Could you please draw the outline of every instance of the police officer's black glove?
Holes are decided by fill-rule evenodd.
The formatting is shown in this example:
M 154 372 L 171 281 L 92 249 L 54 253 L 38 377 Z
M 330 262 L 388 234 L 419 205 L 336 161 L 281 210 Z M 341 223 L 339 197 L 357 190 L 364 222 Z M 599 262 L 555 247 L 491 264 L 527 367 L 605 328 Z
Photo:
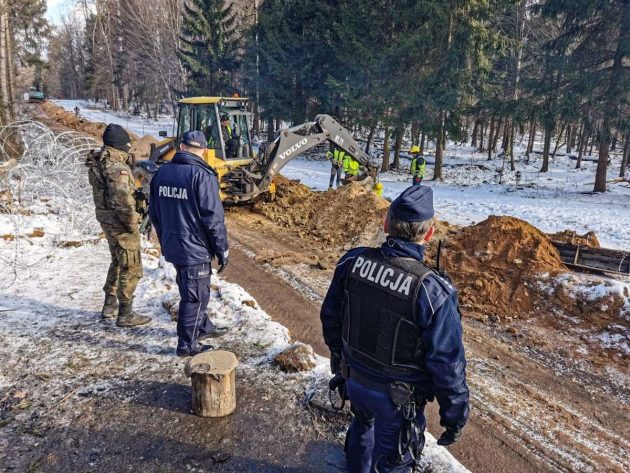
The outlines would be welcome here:
M 341 399 L 347 399 L 345 385 L 346 382 L 339 372 L 329 381 L 329 390 L 333 391 L 337 390 Z
M 217 256 L 218 263 L 220 266 L 217 272 L 219 274 L 226 268 L 228 264 L 229 252 L 227 249 L 225 252 L 218 253 Z
M 330 364 L 331 373 L 334 375 L 338 374 L 340 370 L 341 359 L 341 355 L 337 353 L 331 353 Z
M 446 429 L 436 443 L 441 446 L 447 446 L 452 444 L 456 442 L 461 434 L 461 428 L 454 428 L 446 427 Z

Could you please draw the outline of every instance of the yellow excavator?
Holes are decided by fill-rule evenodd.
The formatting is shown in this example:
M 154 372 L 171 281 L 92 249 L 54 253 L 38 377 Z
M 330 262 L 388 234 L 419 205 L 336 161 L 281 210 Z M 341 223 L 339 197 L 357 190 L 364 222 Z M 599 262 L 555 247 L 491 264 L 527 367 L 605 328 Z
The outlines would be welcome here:
M 166 138 L 166 131 L 159 134 L 165 139 L 152 146 L 149 159 L 137 162 L 135 168 L 136 181 L 139 186 L 147 191 L 150 178 L 160 164 L 172 159 L 180 143 L 183 133 L 192 130 L 203 131 L 209 144 L 204 159 L 218 174 L 221 198 L 224 203 L 252 203 L 259 198 L 274 199 L 276 190 L 273 179 L 288 162 L 324 141 L 332 142 L 361 164 L 363 171 L 358 180 L 366 183 L 375 181 L 378 168 L 376 163 L 362 150 L 348 131 L 329 115 L 317 115 L 313 121 L 282 130 L 272 143 L 261 144 L 255 154 L 250 135 L 249 120 L 254 115 L 247 111 L 248 99 L 239 97 L 194 97 L 178 100 L 177 132 L 175 137 Z M 230 131 L 222 130 L 221 126 Z

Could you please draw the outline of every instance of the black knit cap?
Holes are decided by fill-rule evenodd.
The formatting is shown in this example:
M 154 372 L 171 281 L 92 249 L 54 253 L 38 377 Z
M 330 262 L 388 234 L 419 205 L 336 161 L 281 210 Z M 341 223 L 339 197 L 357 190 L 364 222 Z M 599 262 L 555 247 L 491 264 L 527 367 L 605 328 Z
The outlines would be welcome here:
M 131 139 L 127 131 L 121 126 L 117 124 L 110 123 L 106 128 L 103 134 L 103 141 L 105 145 L 124 151 L 129 151 L 129 146 L 131 142 Z

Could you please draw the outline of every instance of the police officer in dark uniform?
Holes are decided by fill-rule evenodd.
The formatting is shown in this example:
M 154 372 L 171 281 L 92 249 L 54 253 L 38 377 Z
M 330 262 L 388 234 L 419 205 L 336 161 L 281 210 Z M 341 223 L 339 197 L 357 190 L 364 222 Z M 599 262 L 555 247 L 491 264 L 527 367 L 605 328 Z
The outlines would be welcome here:
M 203 159 L 207 146 L 204 134 L 199 131 L 189 131 L 183 135 L 180 149 L 169 163 L 163 165 L 151 179 L 149 206 L 149 216 L 158 236 L 165 259 L 176 267 L 177 281 L 181 298 L 177 326 L 178 341 L 177 356 L 191 356 L 211 349 L 211 345 L 201 345 L 200 341 L 222 335 L 225 331 L 214 326 L 206 314 L 210 293 L 211 261 L 215 256 L 220 266 L 219 273 L 227 266 L 229 256 L 227 234 L 224 222 L 224 212 L 219 193 L 219 185 L 216 173 Z
M 414 186 L 405 190 L 391 205 L 385 222 L 386 242 L 379 248 L 356 248 L 345 254 L 339 262 L 321 311 L 324 339 L 331 351 L 331 368 L 335 377 L 331 382 L 331 388 L 336 387 L 350 399 L 353 419 L 346 436 L 345 448 L 349 473 L 390 472 L 410 472 L 424 447 L 424 405 L 435 398 L 439 402 L 441 425 L 446 429 L 438 441 L 439 445 L 450 445 L 457 440 L 467 420 L 469 409 L 469 396 L 465 371 L 466 363 L 462 339 L 462 328 L 455 289 L 449 282 L 423 263 L 425 245 L 433 234 L 433 195 L 430 187 Z

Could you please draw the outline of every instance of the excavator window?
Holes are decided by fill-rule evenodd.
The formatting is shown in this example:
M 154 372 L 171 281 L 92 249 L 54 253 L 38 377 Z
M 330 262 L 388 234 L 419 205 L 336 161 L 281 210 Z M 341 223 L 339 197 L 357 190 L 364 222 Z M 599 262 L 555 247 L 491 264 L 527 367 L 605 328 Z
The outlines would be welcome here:
M 193 130 L 202 131 L 206 137 L 208 148 L 221 149 L 221 142 L 219 136 L 219 125 L 216 118 L 216 110 L 214 104 L 203 105 L 189 104 L 180 104 L 178 126 L 178 144 L 182 136 L 186 131 Z

